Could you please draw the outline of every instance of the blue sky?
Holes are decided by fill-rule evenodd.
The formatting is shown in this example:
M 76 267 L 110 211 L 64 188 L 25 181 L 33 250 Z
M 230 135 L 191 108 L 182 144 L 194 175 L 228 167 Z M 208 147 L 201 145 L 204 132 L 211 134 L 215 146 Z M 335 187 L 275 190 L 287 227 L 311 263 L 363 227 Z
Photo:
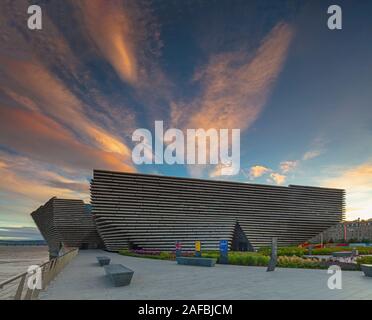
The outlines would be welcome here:
M 29 213 L 53 196 L 89 200 L 89 182 L 93 168 L 271 184 L 299 184 L 343 188 L 347 190 L 347 219 L 372 218 L 372 105 L 372 46 L 370 41 L 372 1 L 202 1 L 37 1 L 43 11 L 43 29 L 38 31 L 27 30 L 27 1 L 17 0 L 10 3 L 1 2 L 0 25 L 2 43 L 0 51 L 0 228 L 34 227 Z M 136 128 L 146 128 L 153 131 L 155 120 L 163 120 L 166 128 L 225 128 L 241 130 L 241 171 L 236 176 L 221 176 L 215 166 L 181 165 L 134 165 L 131 159 L 132 133 Z M 343 14 L 343 30 L 327 29 L 327 7 L 332 4 L 340 4 Z

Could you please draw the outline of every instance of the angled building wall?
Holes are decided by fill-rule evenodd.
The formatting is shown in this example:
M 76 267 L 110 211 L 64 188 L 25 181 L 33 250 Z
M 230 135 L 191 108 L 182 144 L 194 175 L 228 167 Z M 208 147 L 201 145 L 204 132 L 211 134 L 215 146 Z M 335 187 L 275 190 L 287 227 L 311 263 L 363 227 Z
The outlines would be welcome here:
M 60 199 L 55 197 L 50 199 L 47 203 L 35 210 L 31 215 L 41 233 L 48 245 L 51 255 L 56 255 L 59 251 L 61 246 L 83 248 L 95 248 L 99 247 L 101 241 L 100 241 L 90 209 L 87 206 L 82 200 Z
M 54 224 L 54 217 L 53 202 L 55 198 L 51 198 L 50 200 L 33 212 L 32 211 L 31 215 L 40 232 L 47 243 L 49 248 L 50 255 L 55 256 L 59 252 L 62 241 L 62 237 L 57 231 Z
M 243 247 L 252 248 L 269 245 L 272 237 L 278 237 L 279 245 L 296 245 L 308 240 L 320 232 L 341 221 L 344 213 L 344 190 L 290 185 L 289 187 L 275 186 L 160 176 L 95 170 L 91 186 L 91 196 L 92 210 L 98 230 L 106 248 L 113 251 L 130 247 L 135 247 L 165 250 L 173 250 L 175 241 L 180 240 L 184 249 L 193 249 L 195 240 L 201 240 L 204 249 L 218 249 L 219 240 L 228 238 L 231 248 Z M 235 243 L 247 239 L 246 243 Z

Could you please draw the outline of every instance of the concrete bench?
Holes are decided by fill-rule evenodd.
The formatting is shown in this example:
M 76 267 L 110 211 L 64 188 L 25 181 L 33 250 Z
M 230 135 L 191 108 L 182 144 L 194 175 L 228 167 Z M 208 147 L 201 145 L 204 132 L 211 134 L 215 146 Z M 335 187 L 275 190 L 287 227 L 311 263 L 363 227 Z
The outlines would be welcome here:
M 353 252 L 351 251 L 341 251 L 339 252 L 333 252 L 332 255 L 333 257 L 344 258 L 348 258 L 353 256 Z
M 100 266 L 109 265 L 110 261 L 110 258 L 106 256 L 98 256 L 100 257 L 96 257 L 98 262 Z
M 361 264 L 361 270 L 364 272 L 365 276 L 370 277 L 372 277 L 372 264 Z
M 192 257 L 177 257 L 176 260 L 178 264 L 183 265 L 189 265 L 200 266 L 211 267 L 215 266 L 216 261 L 217 259 L 212 258 Z
M 112 265 L 108 265 L 104 266 L 105 272 L 114 285 L 116 287 L 129 285 L 131 281 L 134 271 L 128 268 L 127 268 L 120 264 L 110 264 Z

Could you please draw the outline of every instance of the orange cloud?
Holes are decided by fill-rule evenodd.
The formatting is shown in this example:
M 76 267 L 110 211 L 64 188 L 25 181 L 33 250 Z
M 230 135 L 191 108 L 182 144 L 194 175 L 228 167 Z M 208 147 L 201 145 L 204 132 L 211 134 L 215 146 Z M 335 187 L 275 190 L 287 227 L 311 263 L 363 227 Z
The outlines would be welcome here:
M 3 69 L 4 73 L 0 72 L 1 90 L 11 99 L 21 105 L 32 110 L 49 111 L 54 103 L 50 97 L 43 102 L 38 91 L 43 89 L 48 92 L 49 86 L 53 86 L 54 90 L 73 97 L 63 97 L 66 116 L 70 115 L 67 109 L 73 109 L 90 122 L 87 129 L 81 128 L 90 134 L 87 139 L 108 151 L 124 152 L 123 147 L 116 142 L 107 139 L 107 134 L 120 141 L 119 134 L 128 135 L 128 131 L 133 132 L 129 129 L 134 127 L 134 113 L 129 111 L 121 93 L 105 95 L 100 84 L 96 80 L 94 73 L 84 62 L 92 57 L 97 58 L 96 45 L 83 36 L 81 40 L 91 45 L 78 52 L 73 50 L 76 44 L 68 41 L 76 26 L 70 25 L 62 28 L 54 23 L 54 15 L 49 16 L 47 12 L 43 12 L 43 32 L 15 32 L 27 27 L 23 21 L 27 20 L 27 1 L 18 1 L 14 3 L 4 4 L 4 10 L 0 14 L 1 33 L 4 39 L 0 53 L 0 64 Z M 27 91 L 19 82 L 20 75 L 32 75 L 36 72 L 43 74 L 43 83 L 36 93 L 34 89 Z M 61 14 L 74 15 L 80 12 L 75 6 L 79 0 L 73 2 L 68 6 L 58 6 L 58 10 Z M 12 74 L 13 64 L 20 64 L 17 75 Z M 98 120 L 100 132 L 94 129 L 89 133 L 89 127 L 93 126 L 97 127 L 97 123 L 93 119 Z M 73 115 L 63 123 L 74 121 L 75 118 L 82 123 L 80 118 Z M 76 97 L 75 92 L 84 95 L 84 103 Z M 79 14 L 75 20 L 83 23 L 83 19 Z M 28 79 L 34 83 L 40 80 L 33 77 Z M 16 16 L 6 12 L 19 12 Z M 34 65 L 34 69 L 28 67 L 27 63 Z M 73 126 L 73 131 L 79 130 L 77 126 Z M 11 74 L 16 81 L 11 79 Z M 13 63 L 9 66 L 9 60 Z M 102 146 L 99 141 L 103 141 Z M 71 86 L 70 90 L 67 85 Z M 52 78 L 52 82 L 48 81 Z M 59 121 L 57 117 L 53 117 Z
M 81 170 L 76 172 L 73 176 L 73 178 L 69 178 L 61 174 L 45 168 L 45 164 L 28 158 L 3 151 L 0 151 L 0 163 L 5 164 L 0 167 L 0 191 L 7 194 L 7 201 L 15 197 L 27 202 L 31 202 L 40 203 L 55 195 L 61 197 L 89 199 L 89 184 Z M 63 172 L 60 166 L 58 172 Z M 49 164 L 48 168 L 52 167 Z M 28 211 L 26 206 L 25 210 Z
M 258 165 L 254 166 L 253 165 L 250 169 L 249 174 L 250 179 L 258 178 L 259 177 L 271 171 L 273 171 L 272 170 L 264 166 Z
M 323 179 L 321 179 L 321 184 L 327 187 L 346 189 L 346 219 L 351 220 L 359 218 L 366 219 L 370 219 L 372 215 L 372 162 L 368 162 L 357 166 L 348 168 L 339 173 L 334 177 Z
M 11 108 L 4 106 L 0 106 L 0 144 L 5 145 L 32 158 L 49 163 L 71 168 L 79 168 L 89 170 L 95 167 L 102 167 L 126 171 L 134 171 L 133 167 L 124 163 L 124 159 L 115 153 L 103 151 L 82 143 L 77 140 L 70 132 L 55 121 L 45 116 L 32 111 L 16 108 Z
M 103 0 L 84 0 L 80 2 L 85 24 L 91 37 L 99 49 L 112 65 L 121 79 L 133 84 L 137 82 L 138 78 L 138 66 L 135 56 L 135 52 L 133 40 L 134 27 L 131 23 L 128 13 L 124 9 L 121 2 L 115 0 L 111 1 Z
M 216 165 L 214 169 L 209 173 L 209 177 L 213 177 L 211 178 L 217 177 L 229 175 L 232 175 L 234 171 L 234 168 L 230 165 L 218 164 L 220 165 Z M 224 174 L 222 170 L 222 169 L 224 169 Z M 195 171 L 194 173 L 196 173 Z
M 43 202 L 53 196 L 72 198 L 77 197 L 87 197 L 81 194 L 77 194 L 66 188 L 53 187 L 49 185 L 44 185 L 40 183 L 40 180 L 35 177 L 32 179 L 25 177 L 21 177 L 15 172 L 8 170 L 4 169 L 0 169 L 1 176 L 0 185 L 0 190 L 3 192 L 9 192 L 25 196 L 26 198 Z
M 53 76 L 36 60 L 30 61 L 15 60 L 7 58 L 3 56 L 1 60 L 3 70 L 7 73 L 8 77 L 15 81 L 18 86 L 18 91 L 21 91 L 24 96 L 20 96 L 9 90 L 7 92 L 12 92 L 11 96 L 16 98 L 15 100 L 20 103 L 26 108 L 35 110 L 35 105 L 46 114 L 69 127 L 76 132 L 80 133 L 89 142 L 93 142 L 97 147 L 101 148 L 105 151 L 118 153 L 130 158 L 130 151 L 126 145 L 122 143 L 119 139 L 94 123 L 84 115 L 84 107 L 81 103 L 57 78 Z M 33 104 L 29 103 L 33 100 Z
M 278 173 L 272 173 L 271 172 L 270 177 L 272 180 L 274 182 L 279 185 L 280 185 L 284 184 L 286 180 L 286 176 L 284 175 L 282 175 Z
M 237 128 L 243 130 L 247 129 L 257 118 L 265 103 L 270 91 L 271 86 L 278 75 L 284 62 L 293 33 L 289 25 L 280 22 L 263 41 L 252 59 L 247 52 L 230 52 L 211 56 L 208 66 L 196 75 L 196 80 L 201 82 L 203 89 L 202 95 L 193 103 L 195 111 L 188 120 L 187 128 Z M 174 116 L 179 114 L 173 110 Z
M 171 115 L 172 125 L 185 128 L 202 128 L 206 130 L 213 128 L 218 129 L 222 128 L 246 130 L 256 120 L 264 106 L 273 83 L 281 70 L 293 35 L 292 28 L 283 22 L 274 27 L 263 41 L 253 56 L 249 53 L 240 51 L 224 53 L 211 56 L 209 64 L 195 75 L 195 81 L 199 81 L 202 87 L 202 93 L 195 99 L 188 104 L 184 102 L 172 102 L 171 107 Z

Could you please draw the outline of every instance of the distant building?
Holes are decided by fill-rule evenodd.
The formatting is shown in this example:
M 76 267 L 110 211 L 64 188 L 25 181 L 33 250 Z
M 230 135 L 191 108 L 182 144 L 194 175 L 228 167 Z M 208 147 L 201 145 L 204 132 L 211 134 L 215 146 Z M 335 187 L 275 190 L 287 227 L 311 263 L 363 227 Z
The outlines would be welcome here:
M 368 241 L 372 242 L 372 218 L 366 221 L 362 220 L 349 221 L 345 221 L 331 227 L 324 232 L 311 239 L 311 242 L 321 242 L 323 237 L 323 242 L 363 242 Z

